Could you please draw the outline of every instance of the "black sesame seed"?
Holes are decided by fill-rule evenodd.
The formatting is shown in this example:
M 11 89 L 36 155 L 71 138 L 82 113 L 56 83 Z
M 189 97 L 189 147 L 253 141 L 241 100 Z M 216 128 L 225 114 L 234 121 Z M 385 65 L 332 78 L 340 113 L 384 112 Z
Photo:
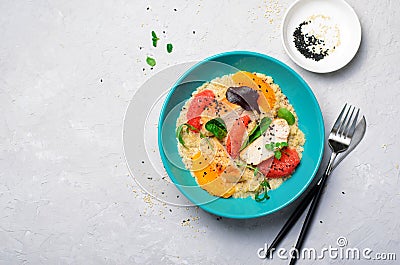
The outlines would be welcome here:
M 314 35 L 304 34 L 302 32 L 302 27 L 307 24 L 312 22 L 310 21 L 306 22 L 305 20 L 304 22 L 300 23 L 298 27 L 295 30 L 293 34 L 295 47 L 297 48 L 297 49 L 304 57 L 312 59 L 316 61 L 323 59 L 326 55 L 327 57 L 329 49 L 321 49 L 318 53 L 316 50 L 316 45 L 318 44 L 322 44 L 322 46 L 325 46 L 324 40 L 320 39 L 317 39 Z

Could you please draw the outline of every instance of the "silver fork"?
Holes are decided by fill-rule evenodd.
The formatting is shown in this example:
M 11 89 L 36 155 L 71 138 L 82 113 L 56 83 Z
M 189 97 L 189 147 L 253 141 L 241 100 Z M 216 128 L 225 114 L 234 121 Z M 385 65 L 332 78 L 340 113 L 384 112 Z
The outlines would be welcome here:
M 354 113 L 356 109 L 350 105 L 347 109 L 347 104 L 345 104 L 331 131 L 329 135 L 328 142 L 329 146 L 332 151 L 331 157 L 323 176 L 317 184 L 317 191 L 315 196 L 312 202 L 303 225 L 302 229 L 300 233 L 295 247 L 296 251 L 292 256 L 290 263 L 290 265 L 294 265 L 298 259 L 301 248 L 307 232 L 317 208 L 327 179 L 332 171 L 332 166 L 338 154 L 347 150 L 349 146 L 355 131 L 356 126 L 359 113 L 360 109 L 357 109 L 355 117 L 353 118 Z M 344 119 L 343 116 L 344 112 L 345 114 Z

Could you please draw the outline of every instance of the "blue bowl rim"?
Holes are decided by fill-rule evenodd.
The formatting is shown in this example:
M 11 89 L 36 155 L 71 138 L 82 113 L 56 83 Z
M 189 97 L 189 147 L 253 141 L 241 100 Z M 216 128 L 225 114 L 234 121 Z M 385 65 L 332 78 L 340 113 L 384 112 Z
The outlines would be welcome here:
M 247 55 L 264 58 L 280 65 L 288 70 L 300 80 L 305 86 L 319 110 L 320 130 L 324 136 L 325 133 L 324 122 L 320 106 L 311 88 L 303 78 L 289 66 L 279 60 L 267 55 L 256 52 L 248 51 L 227 51 L 229 52 L 224 52 L 213 55 L 197 63 L 188 69 L 174 84 L 168 94 L 162 106 L 158 122 L 158 146 L 163 165 L 168 175 L 174 184 L 175 184 L 176 180 L 165 160 L 167 159 L 164 153 L 162 145 L 161 132 L 162 125 L 160 126 L 165 117 L 165 108 L 177 87 L 194 69 L 207 62 L 212 61 L 218 58 L 233 55 Z M 233 215 L 219 212 L 209 207 L 207 203 L 205 204 L 198 205 L 192 200 L 190 195 L 183 189 L 179 185 L 175 185 L 182 194 L 193 203 L 197 206 L 210 213 L 227 218 L 240 219 L 247 219 L 260 217 L 268 215 L 278 211 L 284 208 L 293 202 L 307 189 L 317 173 L 321 163 L 324 151 L 324 141 L 318 155 L 318 160 L 316 165 L 309 180 L 300 191 L 285 203 L 271 210 L 254 214 L 255 215 Z

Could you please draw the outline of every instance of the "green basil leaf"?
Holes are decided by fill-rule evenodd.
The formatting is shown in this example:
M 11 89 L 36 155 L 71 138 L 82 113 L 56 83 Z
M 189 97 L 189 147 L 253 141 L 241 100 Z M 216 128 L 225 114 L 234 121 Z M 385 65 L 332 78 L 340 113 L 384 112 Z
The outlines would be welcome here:
M 260 184 L 260 186 L 265 187 L 270 184 L 268 182 L 268 181 L 264 179 Z
M 274 153 L 275 158 L 279 160 L 280 160 L 281 156 L 282 156 L 281 151 L 278 150 L 277 149 Z
M 295 122 L 295 118 L 294 116 L 288 109 L 284 108 L 280 108 L 277 113 L 278 117 L 285 119 L 288 123 L 289 125 L 293 125 Z
M 251 144 L 253 142 L 263 134 L 268 128 L 271 123 L 272 122 L 270 118 L 266 117 L 264 117 L 260 122 L 259 124 L 253 132 L 249 136 L 249 144 Z
M 254 170 L 254 176 L 256 176 L 257 175 L 259 171 L 258 167 L 257 166 Z
M 242 150 L 252 143 L 253 142 L 258 138 L 267 130 L 270 125 L 272 121 L 270 118 L 266 117 L 262 118 L 259 124 L 250 132 L 248 137 L 244 142 L 240 150 Z
M 271 189 L 270 185 L 268 181 L 264 179 L 260 184 L 259 188 L 256 192 L 255 196 L 255 200 L 258 202 L 261 202 L 270 198 L 269 194 L 268 196 L 268 192 L 267 188 Z M 260 193 L 263 193 L 264 191 L 264 195 L 261 197 L 260 198 Z
M 270 125 L 272 121 L 270 118 L 266 117 L 265 117 L 261 120 L 260 125 L 260 129 L 262 135 L 266 130 L 267 130 Z
M 182 134 L 184 130 L 185 125 L 186 127 L 186 133 L 189 133 L 189 129 L 195 132 L 199 133 L 201 138 L 205 138 L 205 135 L 204 135 L 195 127 L 187 123 L 186 123 L 179 125 L 176 131 L 176 138 L 178 138 L 178 140 L 186 149 L 187 147 L 185 145 Z
M 277 142 L 279 143 L 275 143 L 275 147 L 279 149 L 284 148 L 282 147 L 287 147 L 288 145 L 288 143 L 286 142 Z
M 178 138 L 178 140 L 182 145 L 183 146 L 186 148 L 187 148 L 185 145 L 182 135 L 183 127 L 187 124 L 182 124 L 177 128 L 176 133 L 176 138 Z
M 255 195 L 255 198 L 256 202 L 261 202 L 265 199 L 264 198 L 260 198 L 259 195 L 259 191 L 257 191 Z
M 274 143 L 271 142 L 271 143 L 266 144 L 265 147 L 267 150 L 273 151 L 274 149 Z
M 222 140 L 227 134 L 227 129 L 224 121 L 220 118 L 216 118 L 211 120 L 210 120 L 206 123 L 205 128 L 214 135 L 217 139 Z
M 266 187 L 269 189 L 271 189 L 271 187 L 268 181 L 265 180 L 266 183 Z

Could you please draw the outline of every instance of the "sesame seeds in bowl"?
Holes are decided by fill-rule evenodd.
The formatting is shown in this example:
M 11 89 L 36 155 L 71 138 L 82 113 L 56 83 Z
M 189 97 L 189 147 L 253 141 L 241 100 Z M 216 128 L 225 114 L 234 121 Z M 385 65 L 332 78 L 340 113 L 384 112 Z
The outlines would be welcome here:
M 304 21 L 300 23 L 293 33 L 295 47 L 305 58 L 309 58 L 314 60 L 319 61 L 323 59 L 328 56 L 335 51 L 336 47 L 339 47 L 340 43 L 340 31 L 338 25 L 333 22 L 329 16 L 319 14 L 317 15 L 313 15 Z
M 343 0 L 298 0 L 287 9 L 282 26 L 282 37 L 283 45 L 287 53 L 292 60 L 301 67 L 312 72 L 321 73 L 333 72 L 343 67 L 350 62 L 357 52 L 361 41 L 361 27 L 357 16 L 353 9 Z

